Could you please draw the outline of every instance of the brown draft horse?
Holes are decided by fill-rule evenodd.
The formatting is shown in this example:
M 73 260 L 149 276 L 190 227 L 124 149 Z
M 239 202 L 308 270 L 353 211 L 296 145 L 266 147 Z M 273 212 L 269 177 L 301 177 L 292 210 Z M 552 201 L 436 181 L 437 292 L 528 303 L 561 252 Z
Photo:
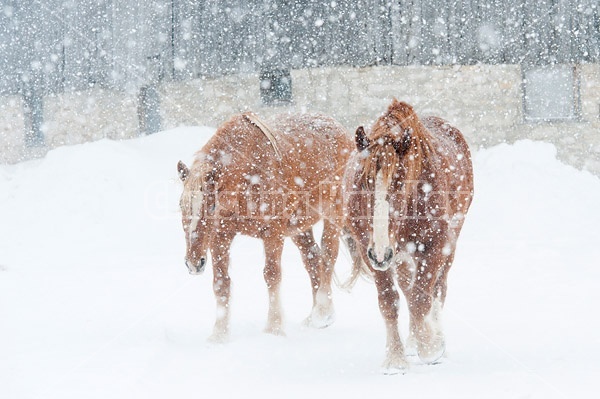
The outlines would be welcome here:
M 355 269 L 371 265 L 363 271 L 373 276 L 378 292 L 379 307 L 386 324 L 387 336 L 387 356 L 383 366 L 385 371 L 391 373 L 401 372 L 408 367 L 398 329 L 398 295 L 396 281 L 407 300 L 410 316 L 409 346 L 415 347 L 421 360 L 429 364 L 437 361 L 444 353 L 445 343 L 440 322 L 441 311 L 446 297 L 448 271 L 453 261 L 457 239 L 473 196 L 473 177 L 470 151 L 461 133 L 442 119 L 435 117 L 419 118 L 410 105 L 394 100 L 387 111 L 374 123 L 367 137 L 362 126 L 356 130 L 356 152 L 351 156 L 344 179 L 345 219 L 357 251 L 353 274 L 354 281 L 360 272 Z
M 241 234 L 263 239 L 266 259 L 264 273 L 269 295 L 269 310 L 266 332 L 283 335 L 279 289 L 281 278 L 281 257 L 285 237 L 290 237 L 299 250 L 310 277 L 313 296 L 313 309 L 306 322 L 313 327 L 325 327 L 333 322 L 334 312 L 331 296 L 331 283 L 333 268 L 339 250 L 339 218 L 342 208 L 341 181 L 348 158 L 353 149 L 353 143 L 342 126 L 331 118 L 316 114 L 278 115 L 267 124 L 251 113 L 235 116 L 218 128 L 215 134 L 197 154 L 190 170 L 180 161 L 177 169 L 184 186 L 180 204 L 187 247 L 185 261 L 190 274 L 199 274 L 205 269 L 208 249 L 212 256 L 214 292 L 217 304 L 217 317 L 211 338 L 216 341 L 226 340 L 228 336 L 230 291 L 229 260 L 230 246 L 235 235 Z M 320 249 L 313 236 L 312 226 L 324 218 L 324 229 Z

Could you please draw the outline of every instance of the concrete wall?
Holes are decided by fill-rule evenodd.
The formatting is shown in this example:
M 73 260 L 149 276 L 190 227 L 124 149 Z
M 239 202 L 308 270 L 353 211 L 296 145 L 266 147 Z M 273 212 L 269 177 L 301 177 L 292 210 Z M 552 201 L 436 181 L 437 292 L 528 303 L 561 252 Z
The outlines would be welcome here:
M 385 66 L 362 68 L 344 67 L 292 70 L 293 103 L 289 106 L 272 107 L 261 105 L 258 74 L 234 75 L 217 78 L 165 83 L 159 88 L 162 128 L 167 129 L 183 125 L 202 125 L 217 126 L 235 113 L 250 110 L 266 116 L 274 113 L 293 111 L 317 111 L 334 116 L 352 132 L 359 125 L 369 126 L 377 116 L 385 110 L 392 97 L 412 103 L 421 115 L 438 115 L 448 120 L 462 131 L 473 148 L 486 147 L 496 144 L 526 138 L 551 142 L 557 146 L 559 158 L 579 168 L 584 168 L 600 175 L 600 64 L 578 65 L 581 117 L 575 121 L 549 123 L 545 122 L 527 123 L 523 114 L 522 73 L 519 65 L 488 65 L 433 67 L 411 66 Z M 117 139 L 135 137 L 138 133 L 137 99 L 135 95 L 98 89 L 85 92 L 65 93 L 45 99 L 45 119 L 44 130 L 48 148 L 103 138 Z M 20 98 L 0 98 L 0 162 L 14 162 L 22 158 L 22 115 Z

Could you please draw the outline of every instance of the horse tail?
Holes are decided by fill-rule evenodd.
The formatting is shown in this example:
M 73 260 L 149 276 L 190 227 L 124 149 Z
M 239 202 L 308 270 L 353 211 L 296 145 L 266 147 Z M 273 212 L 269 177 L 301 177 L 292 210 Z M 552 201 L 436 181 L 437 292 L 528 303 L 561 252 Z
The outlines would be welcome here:
M 348 230 L 344 227 L 342 235 L 342 239 L 350 255 L 352 263 L 352 267 L 350 275 L 345 281 L 341 282 L 334 270 L 334 281 L 337 287 L 347 292 L 351 291 L 359 277 L 363 277 L 369 281 L 373 281 L 373 277 L 372 273 L 362 259 L 358 251 L 355 240 L 351 236 Z
M 344 241 L 351 255 L 352 259 L 352 269 L 350 275 L 345 281 L 341 282 L 335 271 L 333 277 L 336 286 L 340 289 L 349 293 L 351 292 L 359 277 L 362 277 L 370 283 L 374 282 L 374 278 L 373 273 L 363 261 L 357 253 L 353 255 L 353 251 L 346 241 Z M 417 272 L 416 262 L 409 256 L 403 257 L 401 255 L 394 260 L 395 264 L 394 271 L 395 278 L 399 281 L 405 281 L 402 285 L 407 287 L 406 289 L 411 290 L 416 282 Z M 398 266 L 402 264 L 406 265 L 406 269 L 400 269 Z
M 275 135 L 269 127 L 255 114 L 251 112 L 247 112 L 242 115 L 246 120 L 255 126 L 258 127 L 267 138 L 270 142 L 277 156 L 278 160 L 282 161 L 282 155 L 277 142 Z
M 342 235 L 342 239 L 350 255 L 352 263 L 352 267 L 350 275 L 346 280 L 341 282 L 334 270 L 334 281 L 337 287 L 347 292 L 351 291 L 359 277 L 361 277 L 370 282 L 374 281 L 373 273 L 369 267 L 363 261 L 357 249 L 356 242 L 349 233 L 345 227 Z M 417 277 L 417 266 L 412 256 L 406 253 L 398 253 L 394 261 L 396 267 L 394 267 L 396 277 L 398 280 L 403 279 L 409 290 L 413 288 Z M 402 264 L 406 266 L 402 268 L 398 268 Z

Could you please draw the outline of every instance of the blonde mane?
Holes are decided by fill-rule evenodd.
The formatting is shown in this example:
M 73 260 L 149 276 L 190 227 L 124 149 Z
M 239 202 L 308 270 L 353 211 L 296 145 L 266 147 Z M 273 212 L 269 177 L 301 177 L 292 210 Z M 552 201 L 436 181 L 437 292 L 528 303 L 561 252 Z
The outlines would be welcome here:
M 196 160 L 190 169 L 190 174 L 187 180 L 184 188 L 188 191 L 193 191 L 202 190 L 205 173 L 206 165 L 203 161 Z
M 373 184 L 377 171 L 381 170 L 385 181 L 389 184 L 393 179 L 401 178 L 403 182 L 415 182 L 419 179 L 423 169 L 424 163 L 432 152 L 429 133 L 412 108 L 409 104 L 394 99 L 387 112 L 377 119 L 372 128 L 369 138 L 368 156 L 363 160 L 363 166 L 364 176 L 367 180 L 369 187 Z
M 181 204 L 191 209 L 193 199 L 205 190 L 206 179 L 209 169 L 213 167 L 205 161 L 205 156 L 202 152 L 198 152 L 189 172 L 189 175 L 186 179 L 183 185 L 183 192 L 181 198 Z
M 202 149 L 195 154 L 195 159 L 190 169 L 189 175 L 184 185 L 184 193 L 188 201 L 196 192 L 206 191 L 206 186 L 211 183 L 214 183 L 214 179 L 217 173 L 211 173 L 221 169 L 222 165 L 222 160 L 216 160 L 213 156 L 206 153 Z M 276 154 L 276 158 L 280 161 L 282 160 L 282 153 L 278 144 L 277 137 L 271 128 L 255 114 L 251 112 L 246 112 L 238 118 L 233 118 L 224 125 L 219 128 L 213 137 L 214 141 L 236 152 L 242 158 L 248 157 L 241 151 L 237 150 L 230 144 L 223 141 L 222 137 L 228 134 L 230 129 L 235 130 L 236 124 L 239 123 L 240 119 L 260 130 L 270 142 Z

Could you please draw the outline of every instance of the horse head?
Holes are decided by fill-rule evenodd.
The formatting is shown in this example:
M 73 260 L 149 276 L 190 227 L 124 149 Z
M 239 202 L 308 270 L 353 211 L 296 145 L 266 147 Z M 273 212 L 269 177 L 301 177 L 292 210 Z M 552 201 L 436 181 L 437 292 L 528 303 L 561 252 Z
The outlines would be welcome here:
M 399 194 L 406 179 L 413 178 L 412 170 L 414 133 L 420 126 L 420 122 L 410 105 L 394 100 L 387 112 L 374 123 L 368 136 L 361 125 L 356 131 L 355 138 L 357 150 L 349 178 L 347 201 L 347 212 L 350 227 L 360 239 L 363 259 L 375 270 L 384 271 L 390 267 L 395 254 L 394 217 L 398 217 L 403 205 Z
M 183 162 L 179 161 L 177 168 L 181 180 L 184 184 L 184 189 L 181 196 L 180 203 L 182 218 L 182 223 L 186 239 L 186 250 L 185 263 L 190 274 L 200 274 L 204 271 L 207 261 L 207 252 L 217 227 L 216 196 L 216 182 L 214 170 L 206 168 L 204 164 L 195 163 L 191 171 Z

